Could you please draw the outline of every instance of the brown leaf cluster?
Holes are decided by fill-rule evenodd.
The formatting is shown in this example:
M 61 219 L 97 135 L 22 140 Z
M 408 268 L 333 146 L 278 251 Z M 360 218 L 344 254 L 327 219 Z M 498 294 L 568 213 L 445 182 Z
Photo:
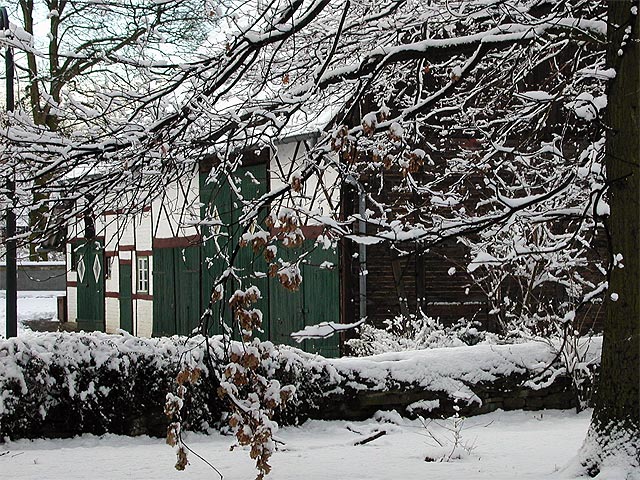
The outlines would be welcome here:
M 420 171 L 424 163 L 424 158 L 421 156 L 413 152 L 405 153 L 405 157 L 407 164 L 402 170 L 403 175 L 405 176 L 410 173 L 414 174 Z
M 263 254 L 265 261 L 269 262 L 269 263 L 274 261 L 277 252 L 277 248 L 274 246 L 270 247 L 268 247 L 264 249 Z
M 285 272 L 278 272 L 278 279 L 281 285 L 285 288 L 291 291 L 295 291 L 299 290 L 302 280 L 301 275 L 292 275 Z
M 291 187 L 294 192 L 299 193 L 302 191 L 303 184 L 301 178 L 297 176 L 294 176 L 291 182 Z
M 177 374 L 176 381 L 179 385 L 190 384 L 194 384 L 198 382 L 201 377 L 202 373 L 201 369 L 197 368 L 191 369 L 187 367 Z

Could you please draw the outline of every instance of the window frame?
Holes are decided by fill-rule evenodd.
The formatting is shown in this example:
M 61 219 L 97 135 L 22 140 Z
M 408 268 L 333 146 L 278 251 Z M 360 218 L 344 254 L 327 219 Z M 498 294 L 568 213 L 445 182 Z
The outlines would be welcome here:
M 136 293 L 149 293 L 150 282 L 149 267 L 149 256 L 147 255 L 136 256 Z

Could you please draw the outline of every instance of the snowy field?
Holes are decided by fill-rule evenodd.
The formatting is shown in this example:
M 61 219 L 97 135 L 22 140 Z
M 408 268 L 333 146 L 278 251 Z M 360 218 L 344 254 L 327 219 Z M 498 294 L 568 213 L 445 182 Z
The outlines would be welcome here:
M 440 448 L 419 421 L 404 420 L 387 413 L 380 420 L 391 420 L 396 423 L 372 420 L 361 422 L 329 421 L 309 421 L 301 427 L 289 427 L 281 429 L 277 438 L 286 444 L 272 457 L 273 472 L 266 478 L 273 480 L 327 479 L 372 480 L 418 480 L 473 479 L 483 480 L 550 479 L 573 479 L 569 469 L 563 469 L 576 454 L 585 436 L 591 412 L 556 411 L 548 410 L 539 412 L 498 412 L 466 419 L 460 432 L 462 445 L 468 447 L 455 450 L 462 458 L 445 462 L 424 462 L 426 455 L 448 454 L 452 451 L 451 433 L 444 428 L 452 426 L 452 420 L 430 424 L 429 430 L 445 447 Z M 15 441 L 0 445 L 0 478 L 13 479 L 65 480 L 174 479 L 215 479 L 220 477 L 208 466 L 191 453 L 190 464 L 184 472 L 174 471 L 175 454 L 162 440 L 143 437 L 132 438 L 109 435 L 102 437 L 86 435 L 75 439 L 57 440 Z M 228 451 L 234 439 L 216 433 L 210 436 L 192 435 L 186 439 L 189 446 L 218 468 L 226 480 L 250 480 L 255 478 L 255 470 L 246 450 Z M 387 434 L 364 445 L 353 444 L 382 430 Z
M 18 334 L 30 330 L 29 326 L 29 322 L 49 321 L 56 319 L 57 315 L 56 296 L 65 294 L 61 291 L 20 291 L 18 294 L 17 305 L 18 327 Z M 0 290 L 0 337 L 4 338 L 6 334 L 6 290 Z

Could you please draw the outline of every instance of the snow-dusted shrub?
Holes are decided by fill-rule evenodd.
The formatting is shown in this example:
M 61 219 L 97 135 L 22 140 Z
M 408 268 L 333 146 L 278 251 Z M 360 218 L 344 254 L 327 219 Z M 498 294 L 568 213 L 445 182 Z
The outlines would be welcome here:
M 208 376 L 201 349 L 194 348 L 196 342 L 173 339 L 143 339 L 125 335 L 58 333 L 28 335 L 0 342 L 0 436 L 25 437 L 70 435 L 87 432 L 99 434 L 107 432 L 130 434 L 149 433 L 159 435 L 166 430 L 166 419 L 163 414 L 166 393 L 173 388 L 177 373 L 185 366 L 202 369 L 205 373 L 203 381 L 215 381 L 215 377 Z M 191 429 L 202 430 L 220 418 L 222 404 L 213 389 L 199 388 L 191 391 L 187 399 L 190 415 L 186 425 Z
M 224 353 L 230 345 L 241 345 L 224 341 L 220 336 L 208 339 L 179 337 L 144 339 L 125 334 L 111 335 L 96 333 L 48 333 L 26 335 L 0 342 L 0 437 L 64 436 L 85 433 L 151 434 L 160 436 L 166 434 L 169 418 L 164 414 L 168 394 L 176 395 L 181 385 L 180 372 L 198 372 L 197 381 L 189 382 L 182 395 L 181 428 L 199 431 L 218 426 L 229 410 L 229 404 L 219 396 L 220 374 L 228 363 Z M 287 409 L 274 409 L 274 419 L 281 423 L 295 423 L 305 420 L 318 403 L 324 392 L 335 387 L 340 378 L 333 367 L 321 358 L 291 348 L 270 346 L 270 368 L 263 372 L 265 378 L 295 387 L 296 393 L 287 403 Z
M 457 411 L 452 417 L 436 420 L 419 417 L 424 427 L 424 434 L 427 439 L 427 451 L 425 457 L 425 462 L 448 462 L 467 458 L 475 447 L 474 441 L 466 439 L 463 434 L 464 430 L 464 426 L 466 418 Z
M 535 341 L 547 344 L 554 353 L 553 363 L 542 369 L 543 373 L 537 378 L 531 379 L 531 385 L 545 385 L 559 376 L 570 377 L 577 411 L 581 411 L 589 405 L 595 380 L 595 365 L 587 360 L 587 353 L 592 337 L 581 335 L 581 327 L 574 325 L 574 316 L 569 314 L 564 317 L 548 314 L 543 316 L 539 315 L 523 316 L 519 322 L 512 323 L 507 331 L 499 334 L 483 331 L 479 322 L 461 319 L 453 325 L 447 326 L 425 315 L 411 315 L 408 319 L 400 315 L 387 322 L 386 328 L 382 329 L 370 325 L 364 324 L 358 328 L 359 337 L 346 341 L 351 353 L 356 356 L 378 355 L 383 353 L 480 344 L 514 344 L 529 341 Z
M 592 335 L 581 335 L 580 328 L 574 324 L 575 314 L 570 312 L 563 317 L 555 315 L 547 315 L 545 319 L 538 316 L 527 322 L 538 326 L 537 334 L 529 333 L 530 338 L 548 344 L 554 353 L 558 364 L 556 369 L 547 369 L 555 375 L 564 375 L 570 378 L 575 399 L 576 412 L 580 412 L 588 407 L 593 393 L 593 388 L 596 382 L 596 365 L 589 359 L 588 352 L 591 344 L 596 337 Z M 539 325 L 544 325 L 545 330 L 541 331 Z
M 409 319 L 401 315 L 385 322 L 386 328 L 377 328 L 368 324 L 364 324 L 358 328 L 359 337 L 346 341 L 353 355 L 364 356 L 393 352 L 431 348 L 452 347 L 477 344 L 483 342 L 498 342 L 497 337 L 493 334 L 480 330 L 480 323 L 462 318 L 457 322 L 449 326 L 445 326 L 439 320 L 423 315 L 410 314 Z

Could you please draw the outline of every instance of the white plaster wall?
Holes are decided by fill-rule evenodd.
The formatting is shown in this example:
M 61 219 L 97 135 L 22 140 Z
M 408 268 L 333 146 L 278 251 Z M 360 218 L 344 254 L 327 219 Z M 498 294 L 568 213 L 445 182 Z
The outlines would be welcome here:
M 154 238 L 171 238 L 192 236 L 198 234 L 198 228 L 192 224 L 200 220 L 199 193 L 199 175 L 197 170 L 184 175 L 177 181 L 167 186 L 163 195 L 154 200 L 152 208 L 153 216 L 153 225 L 152 230 Z
M 67 287 L 67 309 L 68 321 L 73 322 L 77 322 L 77 289 L 74 287 Z
M 118 298 L 111 298 L 107 297 L 105 303 L 105 329 L 107 333 L 114 333 L 120 326 L 120 304 Z
M 105 300 L 105 328 L 108 333 L 113 333 L 116 329 L 120 328 L 120 303 L 118 298 L 113 298 L 107 297 Z M 119 259 L 115 256 L 110 257 L 105 257 L 105 263 L 111 260 L 111 277 L 105 280 L 105 288 L 107 292 L 119 292 Z
M 83 229 L 84 225 L 81 218 L 77 218 L 75 223 L 68 228 L 69 238 L 74 238 L 79 237 L 84 235 Z
M 77 274 L 75 271 L 71 271 L 71 254 L 72 246 L 69 242 L 66 245 L 66 268 L 67 266 L 66 278 L 67 282 L 73 282 L 77 281 Z
M 117 217 L 115 226 L 117 230 L 116 239 L 115 237 L 114 242 L 118 245 L 128 245 L 126 246 L 134 245 L 134 217 L 132 216 L 118 215 Z
M 116 251 L 119 243 L 119 221 L 118 216 L 114 214 L 115 215 L 108 215 L 104 217 L 105 221 L 104 228 L 105 246 L 105 250 L 110 251 Z
M 292 192 L 291 197 L 287 195 L 283 200 L 281 206 L 288 208 L 300 207 L 307 210 L 311 210 L 322 216 L 331 216 L 333 212 L 329 200 L 337 207 L 340 197 L 340 186 L 337 172 L 329 163 L 320 175 L 324 189 L 319 185 L 318 175 L 314 174 L 304 183 L 302 192 L 298 194 Z M 305 149 L 302 144 L 298 150 L 298 155 L 294 158 L 296 146 L 295 141 L 278 145 L 277 152 L 279 163 L 273 158 L 270 164 L 270 186 L 272 190 L 289 183 L 292 178 L 287 178 L 293 162 L 293 175 L 301 173 L 305 157 Z M 315 196 L 313 204 L 309 202 Z M 310 223 L 317 223 L 311 219 Z
M 153 318 L 153 302 L 149 300 L 142 300 L 138 299 L 134 301 L 134 306 L 133 304 L 135 323 L 135 335 L 143 337 L 151 337 L 153 329 L 152 316 Z
M 77 318 L 77 287 L 68 286 L 66 287 L 67 305 L 67 317 L 68 321 L 75 322 Z M 66 282 L 77 282 L 77 273 L 70 270 L 71 262 L 71 244 L 67 243 L 66 246 L 66 264 L 67 268 L 66 277 Z
M 104 236 L 106 237 L 108 221 L 108 217 L 105 215 L 97 215 L 94 219 L 94 224 L 97 237 L 98 236 Z
M 109 278 L 105 278 L 105 288 L 107 292 L 119 292 L 119 268 L 118 257 L 112 256 L 105 256 L 104 259 L 105 264 L 104 267 L 106 272 L 108 267 L 108 263 L 112 264 L 111 265 L 111 275 Z
M 151 212 L 144 212 L 144 213 L 137 215 L 133 227 L 135 230 L 134 234 L 136 250 L 152 250 L 152 223 Z

